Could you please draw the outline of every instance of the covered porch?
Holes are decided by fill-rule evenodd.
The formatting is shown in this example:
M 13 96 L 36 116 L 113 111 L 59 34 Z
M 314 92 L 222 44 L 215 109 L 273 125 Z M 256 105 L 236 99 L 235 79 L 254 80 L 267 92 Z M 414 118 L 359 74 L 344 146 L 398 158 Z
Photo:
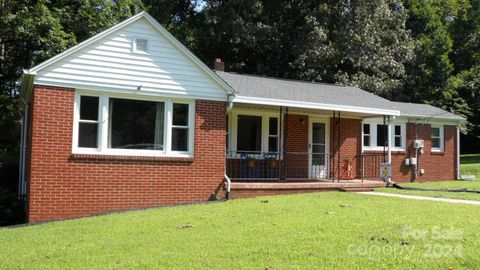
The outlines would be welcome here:
M 382 118 L 386 127 L 391 130 L 391 116 L 378 114 L 370 112 L 358 112 L 315 109 L 242 103 L 237 103 L 229 112 L 227 121 L 228 125 L 226 159 L 226 174 L 234 183 L 232 188 L 241 190 L 248 189 L 293 191 L 294 190 L 336 190 L 348 187 L 359 188 L 383 186 L 379 171 L 381 163 L 388 163 L 391 157 L 391 150 L 388 146 L 389 131 L 385 133 L 385 144 L 382 151 L 373 152 L 362 152 L 362 120 L 370 118 Z
M 385 185 L 380 176 L 380 164 L 391 162 L 392 121 L 401 113 L 392 108 L 389 101 L 355 87 L 245 75 L 219 72 L 216 73 L 238 92 L 231 97 L 227 116 L 226 175 L 232 182 L 232 195 L 241 193 L 245 195 L 306 192 L 324 190 L 343 190 L 348 191 L 372 188 Z M 364 136 L 362 121 L 373 118 L 383 123 L 384 131 L 380 138 L 384 147 L 377 147 L 376 151 L 364 152 L 362 147 Z

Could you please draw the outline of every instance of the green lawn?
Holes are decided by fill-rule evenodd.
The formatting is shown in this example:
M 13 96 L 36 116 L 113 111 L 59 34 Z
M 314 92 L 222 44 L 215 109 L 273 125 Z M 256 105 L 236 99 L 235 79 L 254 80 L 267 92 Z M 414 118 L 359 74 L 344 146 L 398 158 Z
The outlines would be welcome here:
M 443 198 L 459 199 L 474 200 L 480 200 L 480 194 L 476 193 L 454 192 L 428 191 L 403 190 L 392 188 L 379 188 L 374 191 L 383 192 L 401 194 L 415 195 L 432 197 Z M 412 183 L 398 183 L 399 185 L 404 186 L 414 187 L 429 188 L 440 188 L 444 189 L 449 188 L 455 189 L 464 188 L 475 190 L 480 190 L 480 181 L 443 181 L 441 182 Z
M 471 154 L 469 155 L 465 155 L 461 156 L 461 174 L 466 175 L 476 175 L 476 179 L 480 181 L 480 154 Z
M 463 205 L 380 197 L 349 193 L 327 192 L 320 193 L 233 200 L 227 202 L 147 210 L 9 229 L 0 229 L 0 268 L 5 269 L 224 269 L 448 269 L 480 269 L 480 207 L 473 205 Z

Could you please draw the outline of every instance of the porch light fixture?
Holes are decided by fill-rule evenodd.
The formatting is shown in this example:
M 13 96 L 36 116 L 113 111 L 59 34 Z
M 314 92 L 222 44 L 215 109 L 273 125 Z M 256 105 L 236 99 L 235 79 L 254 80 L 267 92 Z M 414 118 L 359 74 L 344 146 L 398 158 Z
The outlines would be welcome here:
M 300 118 L 300 124 L 304 125 L 305 123 L 305 119 L 304 118 Z

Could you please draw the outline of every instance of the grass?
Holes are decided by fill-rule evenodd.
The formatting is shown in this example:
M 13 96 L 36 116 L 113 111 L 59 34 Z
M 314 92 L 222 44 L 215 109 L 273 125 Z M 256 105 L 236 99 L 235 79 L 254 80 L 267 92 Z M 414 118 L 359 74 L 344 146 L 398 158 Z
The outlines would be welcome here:
M 393 188 L 380 188 L 374 190 L 380 192 L 414 195 L 433 197 L 440 198 L 460 199 L 471 200 L 480 200 L 480 194 L 476 193 L 454 192 L 428 191 L 402 190 Z M 480 181 L 444 181 L 442 182 L 437 182 L 415 183 L 398 183 L 402 186 L 416 187 L 427 188 L 439 188 L 444 189 L 449 188 L 454 189 L 465 188 L 475 190 L 480 190 Z
M 480 180 L 480 154 L 471 154 L 469 155 L 465 155 L 461 156 L 461 174 L 464 175 L 475 175 L 477 180 Z
M 329 192 L 308 194 L 233 200 L 222 203 L 153 209 L 16 228 L 0 229 L 0 260 L 2 269 L 243 269 L 450 269 L 480 269 L 480 263 L 480 207 L 476 206 L 380 197 L 348 193 Z
M 375 190 L 381 192 L 425 196 L 441 198 L 461 199 L 472 200 L 480 200 L 480 194 L 470 193 L 455 193 L 449 192 L 427 191 L 421 191 L 401 190 L 389 188 L 381 188 Z M 446 182 L 413 183 L 401 183 L 402 186 L 433 188 L 466 188 L 476 190 L 480 190 L 480 181 L 470 182 L 468 181 L 448 181 Z M 480 180 L 480 154 L 461 155 L 461 175 L 476 175 L 476 179 Z

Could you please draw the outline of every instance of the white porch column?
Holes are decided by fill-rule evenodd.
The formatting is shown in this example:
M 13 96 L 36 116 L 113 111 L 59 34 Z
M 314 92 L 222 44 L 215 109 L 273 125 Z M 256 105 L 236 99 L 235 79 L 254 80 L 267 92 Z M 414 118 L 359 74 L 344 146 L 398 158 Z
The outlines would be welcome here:
M 391 152 L 392 146 L 392 126 L 393 118 L 392 116 L 388 116 L 388 135 L 387 133 L 388 139 L 388 163 L 390 163 L 391 165 L 392 160 L 392 156 Z

